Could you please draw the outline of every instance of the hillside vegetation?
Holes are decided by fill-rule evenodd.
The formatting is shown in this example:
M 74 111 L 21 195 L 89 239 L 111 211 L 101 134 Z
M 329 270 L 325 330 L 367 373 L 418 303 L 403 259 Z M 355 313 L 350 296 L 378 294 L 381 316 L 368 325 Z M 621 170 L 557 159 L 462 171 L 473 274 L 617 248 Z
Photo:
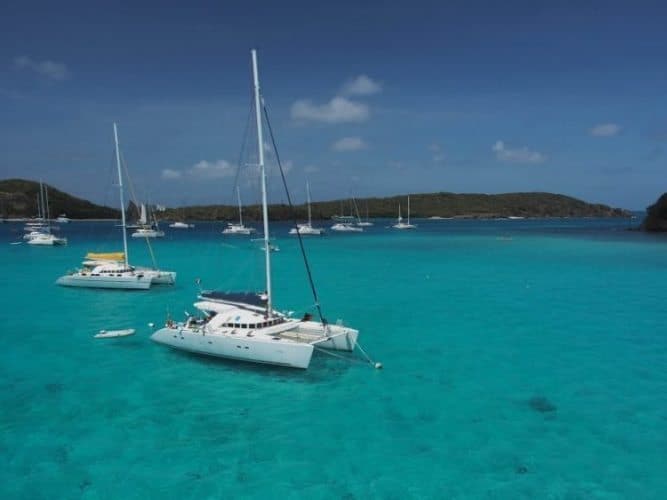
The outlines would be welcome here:
M 664 193 L 656 202 L 647 208 L 647 214 L 642 224 L 642 229 L 651 232 L 667 232 L 667 193 Z
M 492 195 L 484 194 L 460 194 L 442 192 L 423 194 L 411 194 L 411 216 L 416 218 L 423 217 L 449 217 L 496 218 L 512 216 L 523 217 L 622 217 L 630 215 L 627 211 L 600 204 L 592 204 L 567 196 L 549 193 L 513 193 Z M 37 214 L 37 196 L 40 184 L 33 181 L 17 179 L 0 181 L 0 215 L 5 218 L 18 217 L 30 217 Z M 48 186 L 50 211 L 53 218 L 62 212 L 75 219 L 110 218 L 120 218 L 119 210 L 113 208 L 97 205 Z M 156 214 L 160 219 L 209 220 L 235 220 L 238 216 L 237 206 L 208 205 L 172 208 Z M 399 202 L 403 210 L 403 216 L 407 215 L 407 195 L 378 198 L 363 198 L 355 201 L 362 219 L 368 211 L 369 217 L 397 217 Z M 351 199 L 312 202 L 313 219 L 327 219 L 335 215 L 357 214 Z M 270 217 L 275 220 L 291 220 L 290 208 L 283 203 L 270 206 Z M 255 220 L 260 219 L 261 211 L 258 205 L 244 206 L 244 218 Z M 297 219 L 307 218 L 307 207 L 303 204 L 295 207 Z M 136 207 L 130 202 L 128 209 L 128 218 L 136 214 Z
M 38 212 L 37 199 L 39 192 L 39 183 L 34 181 L 19 179 L 0 180 L 0 214 L 3 218 L 24 217 L 36 216 Z M 48 189 L 48 198 L 50 215 L 54 218 L 63 212 L 69 217 L 78 219 L 115 218 L 120 218 L 120 211 L 109 207 L 97 205 L 89 201 L 75 197 L 59 190 L 52 186 L 46 185 Z
M 622 217 L 629 216 L 628 211 L 599 204 L 592 204 L 567 196 L 548 193 L 514 193 L 493 195 L 479 194 L 460 194 L 444 193 L 411 194 L 411 217 L 449 217 L 496 218 L 512 216 L 525 217 Z M 234 206 L 209 205 L 170 209 L 160 215 L 166 219 L 181 218 L 192 220 L 223 220 L 238 218 L 238 209 Z M 403 216 L 407 216 L 407 195 L 381 198 L 356 199 L 356 203 L 360 216 L 364 218 L 368 209 L 369 217 L 397 217 L 399 202 L 402 207 Z M 327 219 L 334 215 L 345 215 L 356 214 L 351 200 L 333 200 L 312 203 L 312 216 L 317 219 Z M 290 220 L 289 206 L 283 204 L 270 206 L 271 219 Z M 244 218 L 258 220 L 261 213 L 259 205 L 244 206 Z M 307 206 L 298 204 L 295 208 L 298 219 L 307 218 Z

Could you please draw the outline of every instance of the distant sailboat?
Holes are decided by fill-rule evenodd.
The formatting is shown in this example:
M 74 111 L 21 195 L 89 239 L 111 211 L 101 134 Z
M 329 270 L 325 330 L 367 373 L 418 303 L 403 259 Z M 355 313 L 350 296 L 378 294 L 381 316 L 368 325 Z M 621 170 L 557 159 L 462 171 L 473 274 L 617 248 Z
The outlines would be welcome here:
M 229 222 L 226 228 L 222 232 L 223 234 L 228 235 L 250 235 L 256 232 L 256 229 L 252 227 L 248 227 L 244 226 L 242 216 L 242 207 L 240 193 L 240 189 L 237 185 L 237 194 L 239 213 L 239 224 Z
M 358 226 L 363 227 L 369 227 L 375 225 L 370 221 L 369 216 L 368 204 L 366 201 L 366 216 L 365 220 L 360 220 L 357 224 Z
M 407 223 L 403 222 L 403 219 L 401 215 L 401 206 L 399 202 L 399 209 L 398 214 L 397 223 L 392 226 L 395 229 L 403 230 L 410 229 L 416 229 L 416 225 L 410 224 L 410 197 L 408 194 L 407 217 Z
M 38 246 L 59 246 L 67 244 L 67 238 L 60 238 L 52 234 L 51 230 L 50 217 L 48 205 L 48 190 L 40 180 L 40 193 L 39 198 L 42 202 L 38 204 L 41 206 L 39 218 L 43 221 L 39 226 L 35 226 L 35 230 L 29 232 L 24 237 L 29 245 Z
M 312 226 L 312 222 L 311 199 L 310 194 L 309 183 L 306 182 L 307 201 L 308 217 L 308 223 L 298 224 L 295 228 L 290 229 L 289 234 L 294 235 L 298 234 L 305 235 L 323 235 L 326 231 L 322 228 L 317 228 Z

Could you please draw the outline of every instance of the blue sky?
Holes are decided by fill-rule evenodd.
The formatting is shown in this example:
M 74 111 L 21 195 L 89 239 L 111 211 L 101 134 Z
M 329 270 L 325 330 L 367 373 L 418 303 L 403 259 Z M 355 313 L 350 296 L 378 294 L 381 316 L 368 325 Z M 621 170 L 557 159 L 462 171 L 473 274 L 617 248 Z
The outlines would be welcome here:
M 111 184 L 112 144 L 111 122 L 118 121 L 123 152 L 139 197 L 171 205 L 230 202 L 250 101 L 249 49 L 258 47 L 262 85 L 293 194 L 302 201 L 305 180 L 309 178 L 315 199 L 437 191 L 472 192 L 552 191 L 632 209 L 644 208 L 667 189 L 667 35 L 664 28 L 667 10 L 660 2 L 407 2 L 325 2 L 193 2 L 186 7 L 180 2 L 9 2 L 0 7 L 0 177 L 40 178 L 60 188 L 95 201 L 116 204 Z M 250 203 L 259 198 L 251 177 L 242 181 L 243 197 Z M 273 201 L 283 200 L 273 174 Z

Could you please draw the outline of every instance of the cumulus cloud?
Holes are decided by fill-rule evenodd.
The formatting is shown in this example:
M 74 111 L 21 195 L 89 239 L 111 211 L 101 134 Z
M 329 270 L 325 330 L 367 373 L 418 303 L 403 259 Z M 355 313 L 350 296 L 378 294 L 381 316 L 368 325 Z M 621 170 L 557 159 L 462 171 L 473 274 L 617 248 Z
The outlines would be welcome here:
M 196 178 L 203 179 L 214 179 L 234 176 L 236 173 L 236 167 L 225 160 L 219 160 L 211 162 L 203 160 L 190 167 L 187 171 L 188 174 Z
M 348 81 L 343 85 L 342 93 L 346 95 L 354 95 L 365 96 L 375 94 L 381 92 L 383 86 L 366 75 L 361 75 Z
M 170 180 L 178 179 L 182 177 L 182 172 L 177 170 L 171 169 L 163 169 L 161 173 L 161 176 L 163 179 Z
M 209 161 L 203 160 L 187 168 L 179 170 L 168 168 L 162 170 L 161 175 L 162 179 L 169 180 L 175 180 L 183 178 L 189 178 L 197 180 L 207 180 L 231 177 L 236 175 L 236 167 L 227 161 L 223 160 Z
M 514 163 L 533 164 L 543 163 L 546 159 L 545 155 L 539 152 L 530 150 L 526 147 L 511 149 L 512 148 L 507 148 L 503 141 L 499 140 L 492 146 L 492 150 L 495 154 L 497 159 L 501 161 Z
M 429 146 L 429 150 L 432 154 L 432 161 L 435 163 L 443 163 L 445 159 L 445 156 L 441 146 L 436 143 L 434 143 Z
M 318 106 L 308 99 L 303 99 L 295 101 L 291 108 L 291 115 L 293 119 L 303 121 L 312 121 L 333 124 L 339 123 L 360 122 L 367 120 L 370 114 L 368 106 L 366 104 L 353 101 L 344 97 L 337 96 L 333 98 L 327 103 Z
M 338 152 L 346 152 L 355 151 L 363 149 L 367 147 L 366 143 L 359 137 L 345 137 L 340 139 L 332 144 L 331 149 Z
M 602 123 L 604 124 L 599 124 L 591 128 L 589 132 L 591 136 L 598 137 L 609 137 L 617 135 L 621 131 L 621 127 L 617 124 L 613 123 Z
M 35 72 L 50 79 L 60 81 L 67 79 L 71 75 L 65 64 L 56 62 L 50 60 L 38 61 L 32 59 L 26 56 L 15 57 L 14 64 L 17 69 L 34 71 Z

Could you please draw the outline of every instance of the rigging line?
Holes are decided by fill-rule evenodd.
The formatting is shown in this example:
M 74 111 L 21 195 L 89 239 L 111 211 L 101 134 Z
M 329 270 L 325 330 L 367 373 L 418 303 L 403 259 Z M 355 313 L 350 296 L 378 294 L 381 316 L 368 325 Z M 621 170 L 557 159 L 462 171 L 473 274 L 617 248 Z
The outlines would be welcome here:
M 238 162 L 234 180 L 232 187 L 233 194 L 235 193 L 235 189 L 239 180 L 241 170 L 243 162 L 243 155 L 245 151 L 248 140 L 250 126 L 252 114 L 254 107 L 252 104 L 252 95 L 251 97 L 251 104 L 249 107 L 249 109 L 243 136 L 241 148 L 239 154 Z
M 266 104 L 262 102 L 262 106 L 264 114 L 276 159 L 285 191 L 291 216 L 297 230 L 296 232 L 300 249 L 306 269 L 310 286 L 320 320 L 324 326 L 327 322 L 323 315 L 314 281 L 303 243 L 302 235 L 298 229 L 298 224 L 294 208 L 286 181 L 275 139 L 269 118 Z
M 121 163 L 124 169 L 127 182 L 130 192 L 131 197 L 134 203 L 136 209 L 140 209 L 132 181 L 129 175 L 129 171 L 122 151 L 120 151 L 120 155 Z M 147 244 L 153 267 L 154 270 L 158 268 L 155 256 L 149 239 L 146 235 L 144 238 Z M 125 230 L 125 228 L 122 229 Z

